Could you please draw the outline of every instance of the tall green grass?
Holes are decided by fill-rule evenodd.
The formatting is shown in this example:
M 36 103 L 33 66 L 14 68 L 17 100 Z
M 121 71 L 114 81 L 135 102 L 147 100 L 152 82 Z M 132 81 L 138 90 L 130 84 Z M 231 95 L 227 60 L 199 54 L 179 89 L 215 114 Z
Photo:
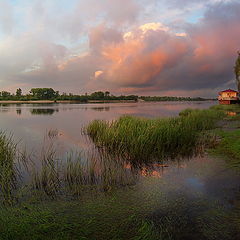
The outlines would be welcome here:
M 12 205 L 14 201 L 14 191 L 17 187 L 18 173 L 16 163 L 17 165 L 17 160 L 18 156 L 17 151 L 17 144 L 13 141 L 11 136 L 6 135 L 4 132 L 0 132 L 0 191 L 5 204 Z
M 223 117 L 223 112 L 215 110 L 195 110 L 187 109 L 179 114 L 179 117 L 162 119 L 147 119 L 129 116 L 124 116 L 115 121 L 110 122 L 98 120 L 94 121 L 87 126 L 85 130 L 86 132 L 97 146 L 109 150 L 110 152 L 119 154 L 135 163 L 135 162 L 150 161 L 153 159 L 170 159 L 192 155 L 198 143 L 205 144 L 200 140 L 200 133 L 207 130 L 214 128 L 217 120 Z
M 32 187 L 35 189 L 43 191 L 45 194 L 54 198 L 60 190 L 60 171 L 59 164 L 56 147 L 54 143 L 54 140 L 57 135 L 56 134 L 53 130 L 50 130 L 46 135 L 44 141 L 38 160 L 41 164 L 40 166 L 34 166 L 31 173 L 32 177 Z

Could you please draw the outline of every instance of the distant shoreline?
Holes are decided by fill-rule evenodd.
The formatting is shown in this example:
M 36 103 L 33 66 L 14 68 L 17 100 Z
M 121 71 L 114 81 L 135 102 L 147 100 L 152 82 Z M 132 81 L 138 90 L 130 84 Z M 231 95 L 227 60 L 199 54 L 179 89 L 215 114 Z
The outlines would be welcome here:
M 24 101 L 4 100 L 0 100 L 0 104 L 39 104 L 43 104 L 62 103 L 79 103 L 83 104 L 98 103 L 131 103 L 140 102 L 138 103 L 145 102 L 174 102 L 173 100 L 163 101 L 165 100 L 159 101 L 147 101 L 141 100 L 137 101 L 131 100 L 90 100 L 86 102 L 79 101 L 75 100 L 55 100 L 57 101 L 51 100 L 34 100 Z M 180 102 L 196 102 L 196 100 L 183 100 L 181 101 L 177 101 Z M 206 100 L 202 100 L 202 102 L 207 101 L 217 101 L 213 99 L 208 99 Z
M 79 101 L 75 100 L 41 100 L 34 100 L 24 101 L 4 100 L 6 101 L 0 100 L 0 104 L 15 104 L 30 103 L 37 104 L 42 103 L 42 104 L 59 103 L 80 103 L 84 104 L 91 103 L 133 103 L 137 101 L 131 100 L 90 100 L 86 102 Z

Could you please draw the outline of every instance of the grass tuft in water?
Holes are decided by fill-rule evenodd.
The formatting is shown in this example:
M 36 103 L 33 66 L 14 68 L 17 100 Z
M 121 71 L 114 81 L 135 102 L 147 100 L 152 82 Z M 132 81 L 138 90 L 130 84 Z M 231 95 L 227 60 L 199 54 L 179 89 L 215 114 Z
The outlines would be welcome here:
M 180 117 L 159 119 L 147 119 L 129 116 L 124 116 L 115 121 L 110 122 L 99 120 L 95 120 L 86 127 L 85 131 L 97 146 L 104 148 L 111 152 L 118 154 L 131 161 L 136 163 L 158 159 L 173 159 L 179 157 L 191 156 L 199 143 L 200 143 L 201 133 L 214 128 L 217 120 L 218 120 L 225 115 L 222 111 L 212 110 L 198 110 L 186 109 L 178 115 Z

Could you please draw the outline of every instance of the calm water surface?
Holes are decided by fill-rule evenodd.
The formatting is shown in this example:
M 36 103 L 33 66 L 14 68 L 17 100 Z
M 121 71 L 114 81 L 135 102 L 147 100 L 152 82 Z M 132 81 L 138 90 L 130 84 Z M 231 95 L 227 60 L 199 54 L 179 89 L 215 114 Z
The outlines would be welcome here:
M 51 129 L 56 129 L 59 131 L 58 140 L 67 148 L 74 148 L 82 149 L 86 148 L 88 144 L 81 134 L 81 128 L 93 120 L 97 119 L 112 120 L 124 115 L 131 115 L 150 118 L 161 117 L 177 116 L 180 111 L 187 108 L 197 108 L 201 109 L 209 107 L 216 104 L 215 100 L 206 102 L 164 102 L 128 103 L 119 103 L 97 104 L 10 104 L 0 105 L 0 129 L 13 133 L 15 138 L 23 142 L 30 147 L 38 147 L 47 131 Z

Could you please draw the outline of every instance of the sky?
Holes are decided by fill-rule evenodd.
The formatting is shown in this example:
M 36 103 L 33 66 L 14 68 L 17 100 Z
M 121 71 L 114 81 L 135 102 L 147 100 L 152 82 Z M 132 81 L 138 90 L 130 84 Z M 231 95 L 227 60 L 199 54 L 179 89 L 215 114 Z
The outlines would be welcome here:
M 81 94 L 97 91 L 109 91 L 115 95 L 123 94 L 156 95 L 216 97 L 218 91 L 228 88 L 236 88 L 233 66 L 237 57 L 237 52 L 240 48 L 240 0 L 50 0 L 0 0 L 0 89 L 14 92 L 20 87 L 26 94 L 31 88 L 40 87 L 51 87 L 62 92 Z

